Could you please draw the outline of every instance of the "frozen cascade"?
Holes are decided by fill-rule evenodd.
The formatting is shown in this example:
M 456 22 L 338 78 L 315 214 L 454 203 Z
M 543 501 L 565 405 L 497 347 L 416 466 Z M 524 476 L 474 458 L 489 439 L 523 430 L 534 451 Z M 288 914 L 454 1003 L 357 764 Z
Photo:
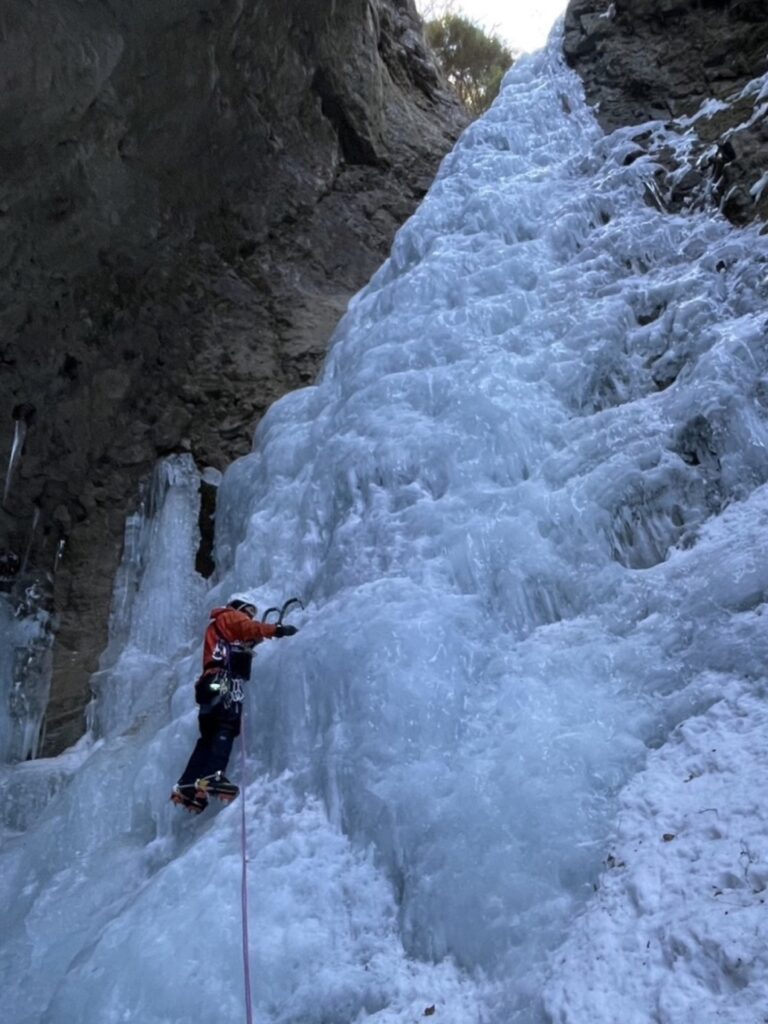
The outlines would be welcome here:
M 261 647 L 246 709 L 252 965 L 259 1022 L 410 1022 L 435 1003 L 443 1023 L 577 1021 L 540 997 L 559 970 L 553 951 L 592 898 L 623 788 L 682 723 L 694 721 L 739 681 L 763 687 L 768 646 L 760 614 L 768 579 L 762 544 L 768 516 L 766 281 L 768 238 L 701 214 L 670 217 L 652 204 L 652 168 L 625 132 L 604 138 L 584 105 L 578 80 L 560 64 L 557 37 L 550 50 L 518 62 L 492 110 L 464 134 L 415 217 L 398 234 L 391 257 L 348 309 L 319 384 L 279 401 L 260 425 L 253 454 L 234 465 L 223 479 L 217 513 L 218 584 L 208 595 L 176 558 L 141 581 L 135 610 L 119 619 L 126 647 L 112 650 L 96 704 L 100 733 L 51 806 L 3 846 L 0 891 L 10 925 L 2 942 L 2 988 L 12 1024 L 139 1021 L 145 1024 L 242 1019 L 237 806 L 185 820 L 166 803 L 196 733 L 191 691 L 206 609 L 247 588 L 262 608 L 297 593 L 308 605 L 297 637 Z M 180 532 L 158 516 L 158 552 Z
M 0 595 L 0 766 L 36 757 L 42 737 L 42 727 L 49 694 L 52 654 L 52 637 L 50 609 L 50 582 L 44 577 L 21 573 L 13 582 L 7 594 Z
M 100 670 L 93 678 L 92 687 L 97 698 L 91 708 L 97 736 L 118 732 L 135 722 L 138 715 L 166 706 L 175 684 L 174 665 L 180 652 L 195 645 L 189 643 L 201 627 L 201 601 L 206 585 L 193 570 L 199 539 L 198 523 L 200 476 L 191 455 L 182 455 L 160 460 L 145 490 L 137 512 L 127 518 L 121 566 L 117 574 L 110 613 L 109 644 L 101 659 Z

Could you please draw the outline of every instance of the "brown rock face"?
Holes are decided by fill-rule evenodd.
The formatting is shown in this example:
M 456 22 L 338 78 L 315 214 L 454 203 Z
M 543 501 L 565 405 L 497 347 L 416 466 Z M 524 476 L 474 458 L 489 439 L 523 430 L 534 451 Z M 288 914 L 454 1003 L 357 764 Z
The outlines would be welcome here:
M 254 426 L 268 405 L 284 392 L 311 382 L 345 303 L 385 258 L 395 230 L 412 211 L 464 123 L 426 52 L 412 0 L 165 0 L 43 0 L 6 0 L 0 13 L 0 379 L 2 383 L 0 465 L 8 466 L 18 416 L 30 416 L 23 455 L 10 478 L 0 520 L 0 549 L 29 555 L 26 569 L 53 574 L 58 627 L 45 751 L 55 753 L 81 735 L 88 679 L 104 646 L 110 593 L 121 547 L 125 517 L 136 502 L 138 484 L 161 454 L 190 450 L 200 466 L 222 467 L 249 449 Z
M 735 224 L 745 224 L 755 218 L 768 219 L 768 189 L 760 186 L 768 165 L 768 97 L 762 84 L 754 81 L 768 73 L 768 9 L 762 0 L 571 0 L 566 15 L 564 48 L 567 59 L 583 78 L 587 96 L 605 130 L 656 120 L 690 138 L 685 166 L 649 131 L 637 135 L 638 150 L 651 153 L 659 160 L 658 185 L 666 205 L 674 211 L 715 202 Z

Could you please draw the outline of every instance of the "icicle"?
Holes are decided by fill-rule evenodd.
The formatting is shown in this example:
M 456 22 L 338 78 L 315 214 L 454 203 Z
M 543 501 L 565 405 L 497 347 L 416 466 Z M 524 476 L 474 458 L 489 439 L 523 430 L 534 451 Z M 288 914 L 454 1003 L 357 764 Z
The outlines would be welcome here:
M 39 505 L 35 505 L 30 532 L 27 545 L 22 563 L 21 570 L 22 575 L 26 572 L 36 531 L 39 524 L 40 516 L 40 509 Z
M 34 421 L 36 409 L 31 403 L 23 403 L 14 407 L 12 415 L 15 422 L 14 437 L 6 475 L 3 498 L 3 504 L 8 500 L 14 472 L 21 458 L 28 429 Z
M 65 538 L 61 538 L 58 543 L 54 563 L 54 576 L 58 570 L 61 561 L 63 557 L 67 542 Z
M 27 428 L 26 424 L 21 420 L 17 420 L 15 426 L 14 437 L 8 466 L 6 476 L 3 499 L 4 503 L 7 501 L 10 491 L 11 482 L 14 471 L 19 460 L 26 436 Z

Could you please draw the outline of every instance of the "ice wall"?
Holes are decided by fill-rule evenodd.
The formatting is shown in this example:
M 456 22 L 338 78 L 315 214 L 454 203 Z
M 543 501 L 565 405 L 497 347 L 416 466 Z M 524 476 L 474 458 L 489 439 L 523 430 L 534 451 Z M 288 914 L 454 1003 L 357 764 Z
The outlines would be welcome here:
M 733 637 L 734 616 L 761 603 L 768 578 L 755 525 L 766 512 L 766 240 L 755 230 L 737 234 L 716 217 L 666 215 L 655 206 L 651 171 L 627 131 L 605 139 L 595 129 L 569 76 L 540 58 L 513 70 L 502 100 L 465 134 L 417 215 L 399 234 L 390 260 L 355 302 L 339 331 L 321 385 L 279 403 L 259 431 L 256 453 L 229 473 L 223 488 L 219 557 L 236 559 L 226 586 L 282 587 L 310 598 L 307 622 L 297 642 L 262 665 L 256 699 L 256 751 L 273 772 L 299 769 L 342 829 L 376 850 L 398 895 L 399 925 L 408 950 L 422 957 L 455 956 L 467 969 L 482 967 L 505 978 L 502 1017 L 536 1015 L 537 968 L 571 915 L 593 893 L 620 787 L 679 723 L 720 696 L 722 677 L 761 675 L 767 652 L 758 618 Z M 727 507 L 733 517 L 726 542 L 706 529 Z
M 518 63 L 493 109 L 467 131 L 385 264 L 342 321 L 321 382 L 276 404 L 259 428 L 254 453 L 225 474 L 217 511 L 218 582 L 204 600 L 193 574 L 192 485 L 179 484 L 180 518 L 160 511 L 140 528 L 158 542 L 139 580 L 128 561 L 121 591 L 137 595 L 132 612 L 120 614 L 97 694 L 97 736 L 41 815 L 18 826 L 0 853 L 0 895 L 14 922 L 2 945 L 2 987 L 13 1024 L 241 1019 L 239 807 L 187 820 L 166 801 L 196 734 L 191 692 L 206 608 L 246 588 L 262 608 L 297 593 L 307 605 L 297 637 L 261 646 L 246 708 L 244 773 L 251 880 L 251 963 L 258 1020 L 276 1022 L 411 1021 L 435 1004 L 441 1021 L 534 1024 L 550 1019 L 540 994 L 558 966 L 549 955 L 590 900 L 611 836 L 619 792 L 680 724 L 705 711 L 735 682 L 761 687 L 768 653 L 759 614 L 768 580 L 762 549 L 768 506 L 765 301 L 768 239 L 705 215 L 668 216 L 653 203 L 653 170 L 625 132 L 603 138 L 554 48 Z

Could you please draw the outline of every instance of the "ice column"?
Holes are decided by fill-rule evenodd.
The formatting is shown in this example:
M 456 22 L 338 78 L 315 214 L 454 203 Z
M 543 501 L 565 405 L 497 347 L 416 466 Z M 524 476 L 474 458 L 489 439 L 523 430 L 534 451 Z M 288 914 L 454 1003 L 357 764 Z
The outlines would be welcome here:
M 137 714 L 147 711 L 166 690 L 165 683 L 174 653 L 198 634 L 200 599 L 206 587 L 201 577 L 193 571 L 200 538 L 198 525 L 200 477 L 191 455 L 180 455 L 160 461 L 144 491 L 138 511 L 126 520 L 123 558 L 116 578 L 110 617 L 109 642 L 92 684 L 98 699 L 91 711 L 92 722 L 99 734 L 127 727 Z
M 29 577 L 18 581 L 11 594 L 0 599 L 0 763 L 16 762 L 37 756 L 42 732 L 42 725 L 50 688 L 53 632 L 50 611 L 50 592 L 45 579 Z

